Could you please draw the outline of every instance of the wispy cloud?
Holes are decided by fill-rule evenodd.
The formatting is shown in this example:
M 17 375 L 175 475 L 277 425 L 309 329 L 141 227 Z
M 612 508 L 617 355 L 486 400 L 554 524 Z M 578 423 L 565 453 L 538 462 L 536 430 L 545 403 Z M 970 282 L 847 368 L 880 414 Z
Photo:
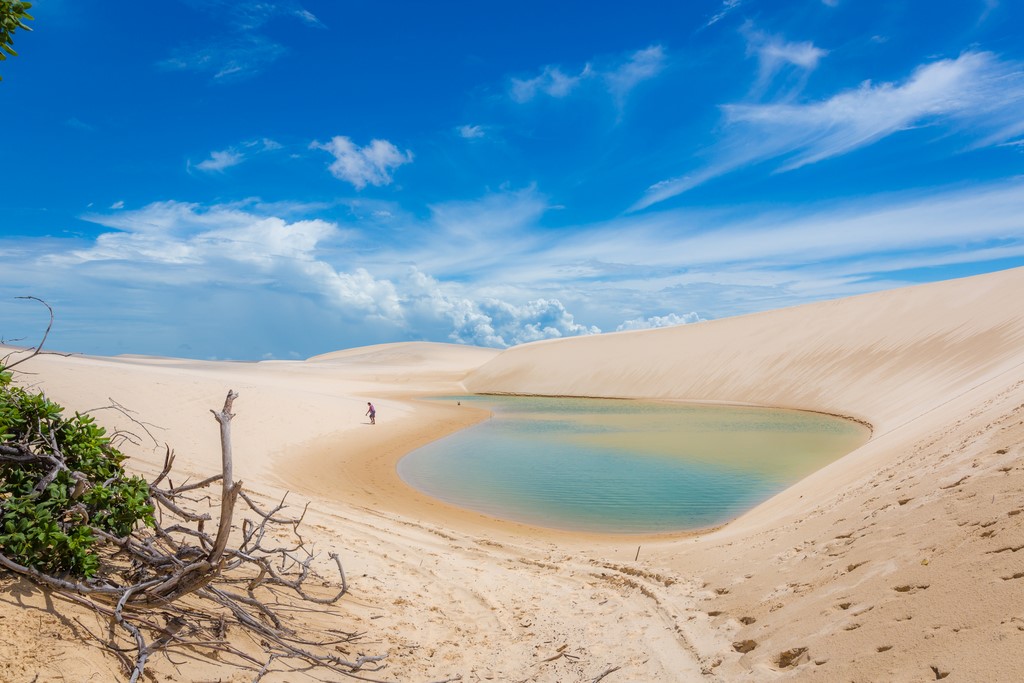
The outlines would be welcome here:
M 798 74 L 797 83 L 793 84 L 788 95 L 795 95 L 803 86 L 809 73 L 816 69 L 819 62 L 829 52 L 815 46 L 812 42 L 790 42 L 779 36 L 765 33 L 754 28 L 752 24 L 746 23 L 741 31 L 747 40 L 747 54 L 757 57 L 759 66 L 757 80 L 753 90 L 753 95 L 758 98 L 767 90 L 777 76 L 787 68 L 795 69 Z
M 264 139 L 245 141 L 238 146 L 242 149 L 233 147 L 224 150 L 212 151 L 210 157 L 194 165 L 189 161 L 187 165 L 188 169 L 194 168 L 209 173 L 222 173 L 225 169 L 239 165 L 252 154 L 258 154 L 266 152 L 271 152 L 282 149 L 282 145 L 271 139 L 263 138 Z
M 754 217 L 725 219 L 717 216 L 681 211 L 669 211 L 615 221 L 588 236 L 594 245 L 609 240 L 619 263 L 624 261 L 652 268 L 679 265 L 680 259 L 674 254 L 684 254 L 687 269 L 725 268 L 790 270 L 818 263 L 837 274 L 847 273 L 873 277 L 886 269 L 886 259 L 899 254 L 902 261 L 927 257 L 932 264 L 960 262 L 961 254 L 1024 246 L 1024 226 L 1019 217 L 1024 209 L 1024 184 L 1020 180 L 966 189 L 943 189 L 877 198 L 868 198 L 796 212 L 760 213 Z M 607 252 L 582 243 L 574 245 L 583 258 L 601 259 Z
M 95 132 L 96 128 L 94 125 L 84 122 L 74 116 L 65 121 L 65 125 L 69 127 L 88 132 Z
M 968 52 L 957 58 L 940 60 L 920 67 L 903 83 L 865 83 L 822 101 L 807 103 L 733 104 L 723 106 L 725 136 L 712 151 L 712 162 L 689 175 L 656 182 L 630 209 L 635 212 L 675 196 L 737 168 L 773 160 L 781 161 L 776 170 L 782 173 L 853 151 L 905 130 L 921 126 L 934 126 L 957 132 L 969 140 L 965 147 L 999 145 L 1024 134 L 1024 69 L 1019 63 L 1002 61 L 988 52 Z
M 999 0 L 983 0 L 984 7 L 976 23 L 980 25 L 986 21 L 992 13 L 998 9 L 999 5 Z
M 480 139 L 486 136 L 486 132 L 483 126 L 466 124 L 467 125 L 461 125 L 456 128 L 457 133 L 464 139 Z
M 243 155 L 232 150 L 212 151 L 209 158 L 196 164 L 195 168 L 208 172 L 222 172 L 227 168 L 240 164 L 244 158 Z
M 199 0 L 185 0 L 194 8 L 226 23 L 228 34 L 217 39 L 180 46 L 168 58 L 158 62 L 158 67 L 170 71 L 193 71 L 211 75 L 214 81 L 228 82 L 240 80 L 254 76 L 287 53 L 288 49 L 260 32 L 266 24 L 279 17 L 292 18 L 308 26 L 322 28 L 320 20 L 298 3 L 290 0 L 267 1 Z
M 542 95 L 558 99 L 565 98 L 578 90 L 586 83 L 597 83 L 621 105 L 626 96 L 638 85 L 657 76 L 664 67 L 666 59 L 664 48 L 658 44 L 614 59 L 601 58 L 577 68 L 566 71 L 560 66 L 546 65 L 538 75 L 527 79 L 511 78 L 509 92 L 513 101 L 522 104 L 529 102 Z
M 347 345 L 416 338 L 503 346 L 552 337 L 679 324 L 900 285 L 902 270 L 1024 257 L 1024 180 L 965 188 L 941 188 L 767 213 L 733 206 L 727 211 L 654 211 L 553 232 L 542 225 L 551 204 L 534 188 L 488 194 L 475 200 L 434 204 L 426 218 L 388 212 L 373 202 L 343 223 L 316 217 L 331 207 L 265 204 L 257 200 L 208 206 L 170 201 L 82 216 L 104 228 L 97 237 L 20 242 L 13 251 L 0 236 L 0 264 L 9 287 L 33 283 L 33 294 L 60 299 L 73 317 L 88 319 L 91 302 L 109 307 L 109 292 L 114 286 L 134 317 L 133 331 L 157 345 L 167 338 L 198 345 L 203 336 L 213 348 L 231 322 L 300 329 L 303 337 L 344 339 Z M 141 344 L 133 352 L 180 352 Z
M 169 58 L 157 63 L 162 69 L 170 71 L 193 71 L 209 74 L 215 80 L 227 81 L 247 78 L 255 75 L 266 66 L 276 61 L 287 52 L 286 48 L 264 37 L 255 35 L 243 35 L 225 39 L 214 43 L 180 47 Z
M 408 334 L 410 330 L 428 330 L 430 338 L 500 347 L 544 338 L 595 333 L 600 329 L 579 323 L 557 298 L 538 297 L 512 302 L 489 294 L 467 294 L 460 282 L 442 282 L 409 262 L 410 251 L 400 267 L 393 260 L 381 265 L 360 256 L 358 245 L 351 252 L 340 248 L 351 241 L 350 229 L 320 219 L 290 220 L 254 212 L 256 203 L 204 206 L 192 203 L 168 201 L 151 204 L 139 210 L 83 216 L 109 229 L 83 248 L 72 244 L 68 250 L 53 251 L 54 244 L 45 245 L 48 251 L 36 257 L 40 268 L 59 267 L 66 277 L 111 282 L 130 281 L 134 290 L 158 298 L 214 286 L 239 296 L 248 291 L 250 312 L 274 316 L 261 302 L 268 291 L 289 292 L 296 299 L 312 297 L 327 307 L 326 321 L 360 321 L 384 331 L 385 338 Z M 463 223 L 472 212 L 467 206 L 437 209 L 430 231 L 450 236 L 464 229 Z M 153 304 L 153 309 L 172 316 L 174 307 Z
M 233 29 L 241 31 L 250 31 L 259 29 L 268 23 L 280 17 L 296 19 L 305 24 L 322 28 L 322 22 L 311 12 L 307 10 L 296 0 L 183 0 L 197 10 L 227 22 Z
M 651 79 L 658 75 L 664 67 L 666 60 L 664 50 L 661 45 L 654 45 L 634 53 L 623 63 L 602 74 L 609 91 L 620 105 L 631 91 L 640 83 Z
M 551 66 L 545 66 L 540 74 L 530 79 L 511 78 L 510 94 L 513 100 L 519 103 L 529 102 L 539 95 L 543 94 L 557 99 L 566 97 L 577 87 L 581 80 L 589 75 L 589 65 L 586 65 L 578 75 L 569 75 L 563 72 L 559 67 Z
M 705 28 L 714 25 L 723 19 L 736 9 L 742 4 L 742 0 L 724 0 L 719 11 L 711 17 L 705 25 Z
M 329 152 L 336 159 L 327 167 L 336 178 L 350 183 L 359 191 L 368 185 L 381 186 L 389 185 L 392 181 L 391 172 L 402 165 L 413 162 L 413 153 L 408 150 L 402 152 L 393 144 L 386 140 L 375 139 L 362 148 L 358 146 L 345 136 L 336 136 L 326 143 L 312 142 L 310 148 Z

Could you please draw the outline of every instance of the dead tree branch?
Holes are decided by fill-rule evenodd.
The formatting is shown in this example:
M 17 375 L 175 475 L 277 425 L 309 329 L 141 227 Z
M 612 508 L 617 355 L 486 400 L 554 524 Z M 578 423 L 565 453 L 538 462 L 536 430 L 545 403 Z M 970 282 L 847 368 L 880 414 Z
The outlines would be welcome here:
M 39 302 L 47 308 L 49 315 L 49 321 L 42 338 L 36 346 L 28 349 L 22 349 L 10 352 L 2 358 L 0 358 L 0 368 L 8 371 L 26 361 L 41 353 L 44 345 L 52 328 L 54 320 L 54 315 L 52 307 L 45 301 L 35 296 L 19 296 L 14 299 L 31 300 Z M 13 362 L 8 362 L 13 356 L 20 353 L 29 353 L 26 357 L 17 360 Z M 55 354 L 65 356 L 71 354 Z
M 333 632 L 329 640 L 308 631 L 307 625 L 284 617 L 279 610 L 300 604 L 305 613 L 336 603 L 349 589 L 341 559 L 334 551 L 321 558 L 298 533 L 307 508 L 297 517 L 285 515 L 285 499 L 272 507 L 262 507 L 246 494 L 233 476 L 231 432 L 232 406 L 238 394 L 229 390 L 221 411 L 211 411 L 220 426 L 222 465 L 220 474 L 176 486 L 170 481 L 175 453 L 167 446 L 162 469 L 149 485 L 149 499 L 154 509 L 154 526 L 139 525 L 123 538 L 95 528 L 102 569 L 91 578 L 79 580 L 49 574 L 16 561 L 0 552 L 0 568 L 26 577 L 64 599 L 89 608 L 112 625 L 103 644 L 121 660 L 130 683 L 143 679 L 148 662 L 156 655 L 183 648 L 206 653 L 253 672 L 255 682 L 272 672 L 320 669 L 368 681 L 363 673 L 381 670 L 386 655 L 361 655 L 349 661 L 336 655 L 336 644 L 358 642 L 361 633 Z M 0 464 L 39 467 L 43 489 L 68 467 L 56 442 L 40 429 L 42 449 L 25 442 L 0 442 Z M 240 648 L 238 636 L 228 639 L 229 628 L 244 632 L 263 647 L 262 658 Z M 215 502 L 199 492 L 221 480 L 221 499 Z M 249 513 L 237 525 L 234 520 L 239 497 Z M 218 526 L 212 537 L 206 528 L 217 505 Z M 338 578 L 329 580 L 322 575 L 323 567 L 336 569 Z M 195 509 L 205 503 L 207 510 Z

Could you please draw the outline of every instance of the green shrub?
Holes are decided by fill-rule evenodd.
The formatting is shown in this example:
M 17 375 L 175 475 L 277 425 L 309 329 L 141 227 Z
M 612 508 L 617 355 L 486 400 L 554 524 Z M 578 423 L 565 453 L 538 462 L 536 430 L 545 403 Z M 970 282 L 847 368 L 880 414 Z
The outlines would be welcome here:
M 53 575 L 67 574 L 87 578 L 93 576 L 99 567 L 97 530 L 119 537 L 128 536 L 139 522 L 153 527 L 154 519 L 148 484 L 141 477 L 127 476 L 122 466 L 125 456 L 112 446 L 104 428 L 96 424 L 92 416 L 77 414 L 65 419 L 62 407 L 42 395 L 13 386 L 10 372 L 0 371 L 0 444 L 7 447 L 0 459 L 0 552 L 16 562 Z

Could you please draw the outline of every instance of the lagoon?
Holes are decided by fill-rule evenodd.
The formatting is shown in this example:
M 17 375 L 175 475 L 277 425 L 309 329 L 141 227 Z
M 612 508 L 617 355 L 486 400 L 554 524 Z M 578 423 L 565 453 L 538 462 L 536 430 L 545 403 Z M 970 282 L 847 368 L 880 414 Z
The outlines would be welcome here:
M 871 431 L 860 423 L 824 414 L 761 407 L 625 400 L 502 396 L 460 396 L 436 399 L 487 408 L 493 414 L 489 420 L 411 452 L 398 463 L 398 474 L 408 485 L 443 501 L 503 519 L 554 529 L 610 533 L 658 533 L 706 528 L 724 523 L 863 444 Z

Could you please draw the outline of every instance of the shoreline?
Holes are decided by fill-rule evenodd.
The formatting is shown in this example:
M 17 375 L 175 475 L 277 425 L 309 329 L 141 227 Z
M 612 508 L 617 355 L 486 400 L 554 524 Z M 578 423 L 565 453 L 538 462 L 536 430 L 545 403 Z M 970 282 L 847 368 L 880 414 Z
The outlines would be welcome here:
M 466 534 L 497 537 L 509 542 L 526 539 L 556 542 L 563 545 L 584 544 L 621 545 L 622 541 L 667 541 L 701 536 L 726 526 L 729 522 L 702 529 L 664 532 L 619 533 L 566 530 L 532 525 L 499 518 L 439 500 L 407 484 L 397 474 L 397 463 L 406 455 L 418 448 L 490 419 L 490 410 L 465 405 L 455 406 L 420 399 L 442 397 L 418 395 L 392 396 L 395 401 L 404 402 L 413 408 L 413 413 L 399 428 L 399 433 L 372 439 L 372 447 L 353 451 L 353 440 L 358 448 L 367 435 L 358 435 L 354 440 L 349 431 L 341 431 L 321 437 L 300 447 L 304 453 L 301 457 L 285 459 L 273 453 L 274 475 L 280 485 L 302 495 L 308 495 L 341 505 L 352 505 L 367 510 L 448 528 Z M 342 449 L 350 451 L 342 471 L 334 466 Z M 378 417 L 378 427 L 391 428 Z
M 403 481 L 396 470 L 402 458 L 419 448 L 491 419 L 491 410 L 470 405 L 453 405 L 436 400 L 448 394 L 392 394 L 391 399 L 409 406 L 410 412 L 399 425 L 379 423 L 388 433 L 381 437 L 379 432 L 360 434 L 354 438 L 350 431 L 338 431 L 299 446 L 300 456 L 286 458 L 271 453 L 274 475 L 282 487 L 331 502 L 358 506 L 368 510 L 386 510 L 392 514 L 473 534 L 496 535 L 510 541 L 520 537 L 570 543 L 583 543 L 617 546 L 624 540 L 631 542 L 662 542 L 702 537 L 721 530 L 759 506 L 765 504 L 814 473 L 808 473 L 782 490 L 722 522 L 706 527 L 665 531 L 633 532 L 609 532 L 563 529 L 508 520 L 441 500 L 419 490 Z M 823 411 L 721 401 L 710 402 L 687 399 L 659 399 L 494 393 L 469 394 L 465 395 L 641 401 L 651 403 L 746 407 L 789 411 L 835 417 L 866 427 L 869 433 L 866 441 L 852 451 L 836 458 L 841 460 L 867 445 L 875 435 L 870 425 L 862 420 Z M 349 451 L 341 471 L 335 467 L 339 453 Z M 362 439 L 372 439 L 372 445 L 360 448 Z M 358 449 L 351 448 L 354 440 Z

